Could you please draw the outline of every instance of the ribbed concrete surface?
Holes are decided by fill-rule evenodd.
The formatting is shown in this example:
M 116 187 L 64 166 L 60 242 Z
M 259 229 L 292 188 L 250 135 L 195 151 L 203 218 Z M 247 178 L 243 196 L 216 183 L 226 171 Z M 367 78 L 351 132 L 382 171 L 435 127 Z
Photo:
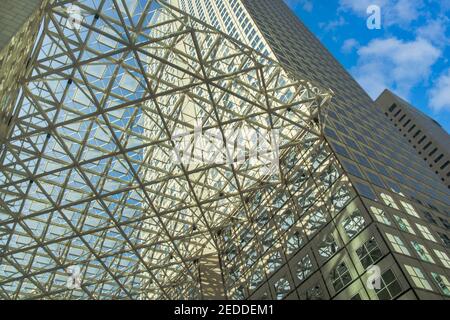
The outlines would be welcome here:
M 20 29 L 26 21 L 30 15 L 34 12 L 42 1 L 43 0 L 0 0 L 0 51 L 8 44 L 11 39 Z

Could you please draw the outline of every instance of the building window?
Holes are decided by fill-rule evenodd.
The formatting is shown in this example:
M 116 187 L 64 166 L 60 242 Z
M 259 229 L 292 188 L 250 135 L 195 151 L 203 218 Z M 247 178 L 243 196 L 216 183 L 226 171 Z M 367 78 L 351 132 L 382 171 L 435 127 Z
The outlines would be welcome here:
M 450 269 L 450 260 L 447 254 L 444 252 L 438 250 L 434 250 L 434 251 L 436 255 L 441 261 L 444 266 L 449 269 Z
M 336 210 L 336 211 L 340 211 L 347 204 L 351 197 L 348 189 L 346 186 L 342 186 L 336 193 L 331 196 L 331 200 L 333 205 Z
M 343 227 L 346 233 L 351 240 L 354 236 L 355 236 L 363 229 L 365 225 L 365 221 L 363 217 L 358 210 L 356 210 L 348 217 L 344 219 L 343 223 Z
M 273 230 L 268 230 L 262 237 L 261 241 L 262 245 L 264 251 L 267 251 L 275 242 L 274 234 Z
M 323 298 L 323 292 L 320 285 L 318 284 L 317 284 L 306 291 L 306 300 L 322 300 Z
M 355 183 L 355 186 L 356 188 L 360 194 L 360 195 L 372 200 L 376 200 L 376 197 L 372 190 L 368 185 L 360 183 Z
M 304 219 L 307 220 L 306 227 L 306 232 L 308 236 L 309 236 L 318 231 L 322 226 L 326 224 L 327 220 L 326 218 L 326 214 L 320 209 L 317 210 L 312 212 Z
M 247 245 L 251 240 L 254 236 L 253 232 L 248 227 L 241 232 L 240 239 L 240 243 L 241 247 L 243 247 Z
M 380 178 L 375 174 L 369 171 L 367 171 L 365 172 L 369 179 L 372 183 L 378 186 L 384 187 L 384 184 Z
M 286 231 L 291 228 L 291 226 L 295 223 L 296 219 L 296 218 L 292 210 L 288 209 L 286 211 L 281 214 L 280 215 L 280 219 L 279 223 L 280 227 L 281 230 Z
M 288 280 L 281 278 L 275 284 L 275 288 L 276 296 L 277 300 L 282 300 L 291 290 L 291 286 Z
M 410 256 L 410 254 L 408 250 L 402 241 L 398 236 L 389 234 L 390 233 L 386 233 L 387 236 L 393 247 L 396 252 L 404 254 Z
M 309 256 L 310 255 L 307 255 L 304 257 L 298 262 L 297 267 L 297 276 L 300 281 L 304 281 L 311 273 L 313 269 L 313 265 Z
M 393 112 L 397 107 L 397 106 L 398 105 L 394 104 L 389 108 L 389 112 Z
M 283 264 L 283 260 L 279 251 L 275 251 L 277 252 L 272 253 L 269 258 L 267 262 L 267 267 L 268 273 L 271 273 L 275 271 Z
M 447 230 L 450 230 L 450 225 L 449 221 L 440 217 L 439 218 L 439 219 L 444 226 Z
M 298 197 L 298 204 L 303 210 L 307 210 L 316 200 L 316 190 L 312 188 L 310 188 Z
M 355 295 L 349 300 L 362 300 L 362 299 L 359 293 Z
M 405 209 L 406 212 L 411 215 L 415 217 L 420 218 L 420 217 L 412 205 L 406 202 L 402 201 L 400 201 L 402 205 Z
M 319 255 L 325 258 L 329 258 L 334 255 L 337 251 L 338 247 L 333 236 L 330 233 L 322 242 L 318 249 Z
M 287 244 L 286 252 L 288 255 L 298 250 L 302 245 L 303 240 L 300 235 L 300 232 L 298 231 L 295 232 L 288 238 L 286 246 Z
M 334 164 L 331 164 L 321 175 L 320 179 L 323 183 L 326 188 L 327 188 L 334 184 L 339 177 L 339 173 Z
M 261 282 L 262 282 L 264 277 L 261 269 L 259 267 L 253 274 L 250 279 L 250 287 L 249 285 L 250 290 L 252 290 L 258 287 Z
M 436 284 L 445 295 L 450 296 L 450 284 L 446 277 L 442 275 L 432 272 L 432 276 Z
M 450 247 L 450 239 L 446 234 L 439 232 L 438 233 L 438 234 L 441 240 L 445 246 Z
M 331 280 L 334 288 L 336 292 L 340 291 L 343 288 L 349 283 L 353 280 L 350 273 L 345 263 L 341 262 L 331 273 Z
M 433 259 L 426 248 L 426 247 L 416 241 L 411 241 L 412 246 L 413 246 L 420 258 L 424 261 L 432 263 L 435 263 Z
M 392 270 L 389 269 L 382 274 L 381 279 L 381 285 L 380 289 L 375 290 L 377 295 L 380 300 L 390 300 L 394 298 L 402 292 L 402 290 Z
M 241 287 L 237 288 L 232 295 L 233 300 L 241 300 L 245 299 L 244 289 L 241 285 Z
M 372 206 L 370 208 L 372 212 L 375 216 L 378 221 L 384 224 L 391 226 L 392 224 L 388 218 L 386 213 L 383 210 Z
M 419 288 L 433 291 L 432 287 L 431 286 L 420 268 L 414 267 L 407 265 L 405 265 L 406 269 L 413 281 L 415 285 Z
M 429 212 L 425 211 L 423 211 L 423 213 L 425 217 L 428 222 L 433 224 L 437 224 L 436 220 L 433 217 Z
M 407 219 L 399 217 L 400 216 L 394 215 L 394 217 L 397 222 L 397 223 L 402 231 L 408 232 L 415 235 L 415 233 L 414 231 L 407 220 Z
M 416 225 L 421 232 L 425 239 L 435 242 L 436 242 L 436 240 L 428 228 L 422 225 L 418 224 L 416 224 Z
M 399 208 L 392 197 L 386 194 L 382 193 L 381 192 L 381 197 L 384 202 L 387 206 L 398 210 Z
M 251 250 L 245 257 L 244 260 L 247 267 L 251 267 L 258 259 L 258 254 L 255 250 Z
M 362 266 L 366 269 L 370 266 L 372 265 L 382 257 L 382 253 L 378 246 L 377 242 L 376 242 L 375 238 L 372 237 L 371 239 L 366 242 L 359 248 L 356 251 L 357 254 Z

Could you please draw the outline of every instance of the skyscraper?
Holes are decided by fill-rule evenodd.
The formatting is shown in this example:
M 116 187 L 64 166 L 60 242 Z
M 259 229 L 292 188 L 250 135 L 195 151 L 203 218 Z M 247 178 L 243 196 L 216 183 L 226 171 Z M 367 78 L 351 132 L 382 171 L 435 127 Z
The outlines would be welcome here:
M 408 141 L 429 166 L 440 178 L 449 189 L 450 187 L 450 136 L 442 127 L 438 122 L 432 119 L 410 104 L 390 91 L 386 89 L 376 100 L 376 104 L 382 109 L 385 115 L 394 125 L 402 136 Z
M 37 34 L 39 30 L 39 21 L 42 15 L 46 1 L 30 0 L 24 0 L 19 3 L 12 1 L 5 1 L 0 4 L 0 21 L 2 22 L 0 36 L 0 138 L 4 138 L 11 127 L 11 111 L 9 106 L 13 104 L 12 99 L 13 92 L 17 90 L 17 79 L 21 78 L 24 74 L 25 68 L 19 67 L 28 64 L 28 55 L 34 42 L 34 38 Z
M 450 192 L 403 138 L 358 84 L 280 0 L 176 0 L 166 1 L 134 0 L 49 2 L 41 22 L 45 26 L 37 39 L 28 68 L 15 97 L 13 125 L 0 151 L 1 229 L 0 295 L 4 298 L 132 298 L 193 299 L 210 298 L 251 299 L 443 299 L 449 296 L 450 270 L 448 221 Z M 278 142 L 279 162 L 276 172 L 262 170 L 263 165 L 246 158 L 235 162 L 240 152 L 228 147 L 230 134 L 247 125 L 256 132 L 279 131 Z M 177 152 L 178 129 L 194 143 L 197 133 L 217 137 L 228 161 L 205 162 L 194 154 L 195 161 L 184 163 Z M 194 147 L 202 156 L 207 147 Z

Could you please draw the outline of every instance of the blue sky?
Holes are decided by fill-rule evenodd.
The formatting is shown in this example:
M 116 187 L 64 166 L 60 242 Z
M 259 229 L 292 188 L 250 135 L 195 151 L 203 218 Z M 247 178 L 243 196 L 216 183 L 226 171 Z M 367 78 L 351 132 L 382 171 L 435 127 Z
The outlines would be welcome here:
M 439 122 L 450 133 L 450 0 L 285 0 L 300 18 L 368 92 L 375 99 L 384 88 L 390 89 Z M 381 10 L 381 30 L 370 30 L 367 26 L 367 8 L 371 5 L 378 5 Z

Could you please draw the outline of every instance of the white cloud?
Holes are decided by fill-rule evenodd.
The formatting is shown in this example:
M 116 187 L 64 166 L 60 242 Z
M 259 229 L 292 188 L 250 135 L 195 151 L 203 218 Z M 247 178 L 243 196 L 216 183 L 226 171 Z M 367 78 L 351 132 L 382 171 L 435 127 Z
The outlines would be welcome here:
M 450 43 L 449 39 L 446 35 L 450 19 L 446 17 L 441 17 L 443 18 L 438 18 L 434 20 L 428 20 L 426 24 L 417 29 L 416 33 L 418 37 L 426 39 L 430 41 L 437 46 L 444 47 Z
M 347 23 L 345 19 L 341 16 L 338 19 L 329 21 L 330 22 L 323 23 L 325 22 L 319 23 L 319 27 L 325 31 L 329 31 L 334 30 L 339 27 L 343 26 Z
M 420 15 L 420 10 L 423 6 L 422 0 L 399 0 L 393 5 L 392 9 L 386 8 L 391 10 L 391 13 L 388 12 L 386 15 L 386 23 L 398 24 L 396 23 L 403 24 L 408 24 L 413 21 L 417 19 Z
M 450 10 L 450 0 L 441 0 L 441 3 L 440 1 L 442 11 L 446 12 L 446 11 Z
M 346 40 L 345 40 L 341 48 L 341 51 L 346 54 L 353 52 L 354 49 L 359 47 L 360 45 L 358 41 L 355 39 L 351 38 Z
M 394 37 L 390 38 L 373 40 L 367 45 L 357 50 L 359 56 L 357 65 L 352 70 L 352 72 L 361 85 L 365 88 L 372 98 L 376 98 L 385 88 L 389 88 L 397 92 L 404 97 L 408 98 L 411 89 L 421 82 L 428 80 L 431 70 L 431 68 L 441 55 L 441 50 L 425 39 L 421 38 L 411 41 L 404 41 Z
M 388 0 L 340 0 L 339 2 L 340 6 L 342 9 L 351 10 L 355 12 L 357 14 L 361 16 L 365 16 L 367 8 L 372 5 L 377 5 L 381 7 L 383 7 L 387 5 L 390 1 Z
M 445 110 L 450 111 L 450 69 L 449 69 L 441 75 L 438 79 L 433 87 L 429 92 L 429 107 L 433 110 L 437 112 Z
M 387 26 L 396 25 L 407 27 L 421 15 L 421 10 L 423 7 L 423 0 L 340 0 L 339 2 L 341 10 L 350 10 L 360 16 L 365 17 L 367 16 L 367 8 L 371 5 L 378 5 L 381 9 L 383 19 L 382 24 Z
M 291 8 L 295 8 L 300 5 L 301 5 L 302 9 L 306 11 L 307 12 L 312 12 L 313 10 L 313 2 L 310 0 L 285 0 L 285 1 Z

